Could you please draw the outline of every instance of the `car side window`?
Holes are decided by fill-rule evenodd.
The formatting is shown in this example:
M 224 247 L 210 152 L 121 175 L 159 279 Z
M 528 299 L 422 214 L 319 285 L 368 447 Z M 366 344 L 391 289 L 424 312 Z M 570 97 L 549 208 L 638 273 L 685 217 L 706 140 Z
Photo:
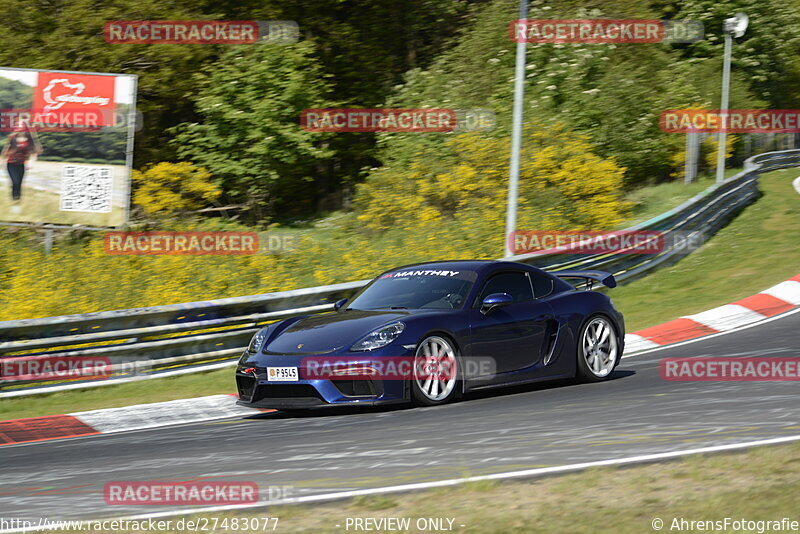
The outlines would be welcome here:
M 530 282 L 526 273 L 520 272 L 504 272 L 492 276 L 485 284 L 476 301 L 475 306 L 479 308 L 483 301 L 488 295 L 496 293 L 507 293 L 513 297 L 515 303 L 533 300 L 533 294 Z
M 550 294 L 553 290 L 553 280 L 547 276 L 534 272 L 529 274 L 533 287 L 535 298 L 541 298 Z

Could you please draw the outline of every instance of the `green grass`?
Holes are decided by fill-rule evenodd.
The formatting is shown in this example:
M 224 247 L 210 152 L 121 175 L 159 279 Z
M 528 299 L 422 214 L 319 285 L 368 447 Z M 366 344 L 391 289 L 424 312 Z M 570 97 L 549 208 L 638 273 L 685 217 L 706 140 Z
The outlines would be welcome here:
M 623 228 L 646 221 L 663 213 L 675 207 L 714 184 L 714 178 L 709 176 L 702 176 L 690 184 L 685 184 L 680 181 L 668 182 L 636 189 L 627 194 L 625 199 L 633 204 L 631 218 L 618 226 Z
M 800 233 L 800 195 L 792 188 L 791 181 L 800 173 L 796 170 L 783 170 L 764 175 L 760 182 L 764 196 L 749 207 L 698 251 L 672 266 L 610 291 L 615 304 L 626 316 L 627 328 L 630 332 L 684 315 L 698 312 L 751 295 L 800 273 L 800 250 L 797 237 Z M 0 401 L 0 419 L 28 417 L 161 401 L 205 395 L 235 392 L 231 369 L 164 379 L 157 379 L 128 384 Z M 662 212 L 697 193 L 688 190 L 682 193 L 674 184 L 662 184 L 660 194 L 639 192 L 642 216 L 652 211 Z M 648 207 L 657 201 L 662 203 L 656 210 Z M 708 185 L 702 182 L 696 186 L 701 190 Z
M 624 222 L 619 225 L 620 229 L 646 221 L 680 205 L 687 200 L 707 189 L 715 183 L 715 175 L 700 175 L 691 184 L 684 184 L 682 180 L 668 182 L 640 187 L 626 194 L 625 199 L 633 204 L 631 216 Z M 742 171 L 742 168 L 726 169 L 725 176 L 727 178 Z

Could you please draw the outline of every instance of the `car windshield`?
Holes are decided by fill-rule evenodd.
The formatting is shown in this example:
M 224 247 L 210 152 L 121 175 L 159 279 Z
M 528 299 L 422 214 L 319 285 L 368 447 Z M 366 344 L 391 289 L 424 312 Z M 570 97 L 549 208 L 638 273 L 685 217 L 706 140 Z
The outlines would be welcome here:
M 424 308 L 435 309 L 453 309 L 461 307 L 477 277 L 474 271 L 439 269 L 425 269 L 413 268 L 384 274 L 370 285 L 349 304 L 348 309 L 420 309 Z

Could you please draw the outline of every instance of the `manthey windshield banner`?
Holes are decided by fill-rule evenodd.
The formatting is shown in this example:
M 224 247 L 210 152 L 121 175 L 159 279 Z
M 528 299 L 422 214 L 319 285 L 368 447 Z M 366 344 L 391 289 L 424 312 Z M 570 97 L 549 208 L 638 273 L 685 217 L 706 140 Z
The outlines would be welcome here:
M 119 74 L 0 68 L 0 140 L 2 144 L 0 155 L 0 222 L 81 225 L 95 227 L 115 227 L 126 224 L 128 217 L 133 140 L 136 125 L 136 76 Z

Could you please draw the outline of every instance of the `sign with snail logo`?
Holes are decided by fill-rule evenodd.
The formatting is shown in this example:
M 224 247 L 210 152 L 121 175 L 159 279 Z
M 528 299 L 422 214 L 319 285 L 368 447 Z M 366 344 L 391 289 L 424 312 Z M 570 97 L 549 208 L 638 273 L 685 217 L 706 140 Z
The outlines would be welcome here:
M 134 131 L 143 124 L 136 111 L 136 75 L 11 68 L 0 68 L 0 148 L 5 156 L 0 177 L 0 222 L 116 228 L 125 225 L 129 217 Z
M 71 126 L 87 126 L 92 127 L 113 126 L 115 118 L 114 114 L 115 108 L 114 94 L 115 90 L 115 77 L 111 76 L 54 72 L 40 72 L 34 98 L 34 109 L 39 110 L 44 114 L 49 114 L 57 112 L 61 115 L 69 114 Z

